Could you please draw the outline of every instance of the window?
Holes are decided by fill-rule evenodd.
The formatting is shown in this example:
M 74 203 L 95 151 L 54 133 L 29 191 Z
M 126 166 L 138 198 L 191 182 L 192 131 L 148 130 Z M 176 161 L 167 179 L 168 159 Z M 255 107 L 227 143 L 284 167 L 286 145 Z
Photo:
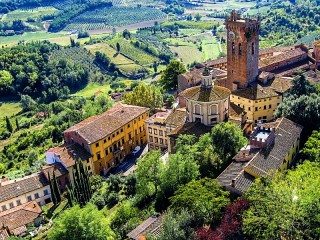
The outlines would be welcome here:
M 153 137 L 151 135 L 149 138 L 150 143 L 151 142 L 153 142 Z
M 106 148 L 105 150 L 105 154 L 107 157 L 108 153 L 108 148 Z
M 255 46 L 253 42 L 252 45 L 252 55 L 253 55 L 255 51 L 254 50 Z
M 110 147 L 109 150 L 110 154 L 112 151 L 112 147 Z
M 96 143 L 95 146 L 98 147 L 99 147 L 99 143 Z
M 248 111 L 251 111 L 251 107 L 248 107 Z
M 163 144 L 163 140 L 164 139 L 160 138 L 160 144 Z
M 258 111 L 258 107 L 255 107 L 255 111 Z
M 112 138 L 116 137 L 115 136 L 115 134 L 112 134 Z
M 138 131 L 136 129 L 135 131 L 135 135 L 138 135 Z
M 239 55 L 242 55 L 242 46 L 240 42 L 239 45 Z
M 267 108 L 265 104 L 264 106 L 264 110 Z
M 91 167 L 89 166 L 87 166 L 87 170 L 90 171 L 91 169 Z
M 154 129 L 154 134 L 157 135 L 158 133 L 157 129 Z
M 108 138 L 108 141 L 112 140 L 111 139 L 110 135 Z
M 46 189 L 42 192 L 44 192 L 44 196 L 48 195 L 49 193 L 48 194 L 48 189 Z
M 122 127 L 120 131 L 123 132 L 123 128 Z
M 128 123 L 127 128 L 130 128 L 130 124 L 129 125 Z
M 118 132 L 117 130 L 116 135 L 119 135 L 119 131 Z
M 104 139 L 104 143 L 108 142 L 106 141 L 108 140 Z
M 124 144 L 125 140 L 124 142 L 124 138 L 122 138 L 121 142 L 122 140 L 122 144 Z
M 17 206 L 21 205 L 21 200 L 17 200 L 17 202 L 16 200 Z
M 232 54 L 235 54 L 235 44 L 236 43 L 232 42 Z
M 28 196 L 27 198 L 28 202 L 32 201 L 32 196 Z
M 4 205 L 1 207 L 2 211 L 6 211 L 7 210 L 6 205 Z
M 96 156 L 98 160 L 101 159 L 101 156 L 99 151 L 96 155 Z
M 14 205 L 12 201 L 9 205 L 11 207 L 9 208 L 14 208 Z
M 136 120 L 134 120 L 134 124 L 136 124 Z
M 165 140 L 165 145 L 167 145 L 167 140 Z
M 262 116 L 264 117 L 262 118 L 266 120 L 267 118 L 267 116 Z
M 159 135 L 162 136 L 163 136 L 163 130 L 159 130 Z
M 199 105 L 195 105 L 194 109 L 195 107 L 195 114 L 200 114 L 201 110 L 200 111 L 200 106 Z
M 129 133 L 128 136 L 129 139 L 131 139 L 131 133 Z
M 273 108 L 272 107 L 271 103 L 269 106 L 269 109 Z
M 211 121 L 212 124 L 217 122 L 217 118 L 212 118 Z
M 155 137 L 155 143 L 158 143 L 158 139 L 159 138 Z
M 212 105 L 211 108 L 211 114 L 216 114 L 217 112 L 217 106 L 216 105 Z

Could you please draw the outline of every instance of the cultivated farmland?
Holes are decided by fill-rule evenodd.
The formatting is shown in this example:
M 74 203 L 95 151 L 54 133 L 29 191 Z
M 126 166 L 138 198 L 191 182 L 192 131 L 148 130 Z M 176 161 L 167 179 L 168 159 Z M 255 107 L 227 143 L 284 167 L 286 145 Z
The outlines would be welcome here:
M 132 7 L 104 7 L 98 9 L 87 11 L 72 19 L 70 24 L 66 26 L 64 30 L 68 31 L 73 30 L 81 30 L 86 31 L 104 29 L 110 29 L 115 27 L 119 27 L 141 22 L 154 20 L 166 18 L 166 14 L 158 9 L 145 7 L 140 8 Z

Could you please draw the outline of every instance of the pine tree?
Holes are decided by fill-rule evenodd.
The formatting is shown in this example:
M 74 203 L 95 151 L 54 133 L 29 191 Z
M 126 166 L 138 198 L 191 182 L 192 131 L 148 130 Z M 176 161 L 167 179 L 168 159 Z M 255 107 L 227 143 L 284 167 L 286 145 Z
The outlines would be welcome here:
M 18 132 L 20 130 L 19 121 L 18 123 L 18 118 L 16 118 L 16 128 Z
M 53 186 L 52 179 L 51 181 L 50 175 L 48 172 L 48 178 L 50 186 L 51 196 L 51 198 L 55 206 L 57 204 L 57 200 Z
M 13 132 L 13 128 L 11 123 L 7 115 L 6 118 L 6 125 L 7 129 L 11 134 Z
M 61 202 L 61 195 L 57 181 L 54 171 L 53 173 L 53 188 L 55 195 L 57 203 L 57 204 Z

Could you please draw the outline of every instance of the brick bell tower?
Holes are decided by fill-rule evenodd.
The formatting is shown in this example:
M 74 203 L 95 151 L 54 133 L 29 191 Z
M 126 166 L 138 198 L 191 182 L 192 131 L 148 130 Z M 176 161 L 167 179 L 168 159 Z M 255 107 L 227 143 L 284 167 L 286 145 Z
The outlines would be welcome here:
M 233 10 L 230 16 L 226 18 L 227 40 L 227 78 L 226 87 L 232 91 L 240 88 L 246 88 L 248 84 L 256 80 L 258 73 L 259 51 L 259 40 L 260 18 L 256 19 L 243 18 Z

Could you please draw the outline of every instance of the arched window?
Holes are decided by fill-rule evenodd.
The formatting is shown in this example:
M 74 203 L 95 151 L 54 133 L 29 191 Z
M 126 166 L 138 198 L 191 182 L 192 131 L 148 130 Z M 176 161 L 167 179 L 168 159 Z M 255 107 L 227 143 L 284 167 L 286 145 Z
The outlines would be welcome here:
M 211 114 L 214 115 L 212 114 L 217 114 L 217 106 L 216 105 L 212 105 L 210 106 L 211 110 Z
M 254 50 L 255 46 L 253 42 L 252 45 L 252 55 L 253 55 L 255 51 Z
M 240 42 L 239 45 L 239 55 L 242 55 L 242 46 Z
M 195 114 L 200 114 L 201 112 L 201 110 L 200 105 L 196 105 L 194 106 L 195 110 Z
M 236 43 L 232 42 L 232 54 L 235 54 L 235 44 Z

